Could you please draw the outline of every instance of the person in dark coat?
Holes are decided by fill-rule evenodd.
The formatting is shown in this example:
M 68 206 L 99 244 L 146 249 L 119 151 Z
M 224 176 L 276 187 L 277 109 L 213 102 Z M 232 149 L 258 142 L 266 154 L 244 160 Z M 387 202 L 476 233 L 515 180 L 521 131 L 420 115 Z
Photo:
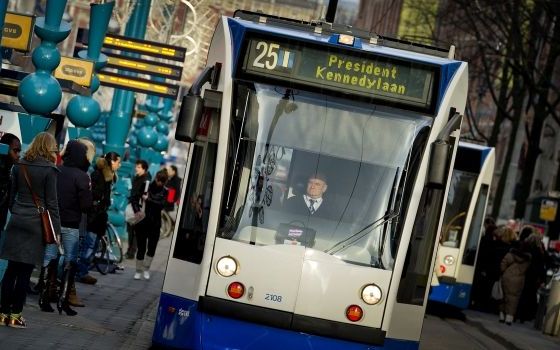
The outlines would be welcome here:
M 297 195 L 286 200 L 284 205 L 284 209 L 289 212 L 301 215 L 320 217 L 326 218 L 335 217 L 339 214 L 336 209 L 335 203 L 330 203 L 327 199 L 323 197 L 328 188 L 327 178 L 322 174 L 314 174 L 309 176 L 306 189 L 306 193 L 302 195 Z
M 135 176 L 132 181 L 132 186 L 129 199 L 129 202 L 135 214 L 140 215 L 142 204 L 142 196 L 146 193 L 150 179 L 150 175 L 148 171 L 148 165 L 146 161 L 141 159 L 136 161 L 135 166 Z M 127 223 L 128 243 L 128 248 L 126 254 L 125 254 L 128 259 L 133 259 L 136 253 L 137 249 L 136 231 L 134 226 Z
M 536 316 L 537 304 L 537 291 L 546 282 L 546 253 L 544 245 L 542 242 L 542 236 L 538 233 L 533 232 L 523 241 L 527 243 L 531 257 L 531 261 L 525 276 L 525 282 L 518 306 L 517 310 L 516 317 L 521 322 L 533 320 Z
M 28 173 L 32 190 L 36 195 L 41 205 L 49 211 L 55 234 L 61 234 L 57 192 L 57 176 L 59 171 L 55 165 L 58 151 L 56 139 L 48 132 L 42 132 L 35 137 L 29 147 L 23 159 L 13 167 L 12 174 L 13 181 L 11 189 L 10 206 L 11 216 L 5 231 L 5 241 L 0 254 L 0 258 L 8 260 L 8 266 L 2 281 L 2 293 L 0 303 L 0 321 L 12 327 L 19 328 L 26 328 L 26 323 L 21 315 L 31 274 L 35 265 L 42 266 L 44 254 L 43 236 L 41 219 L 33 199 L 31 191 L 24 176 L 24 169 Z
M 519 249 L 513 248 L 506 254 L 502 261 L 500 266 L 501 274 L 501 280 L 504 297 L 500 304 L 500 322 L 504 322 L 510 326 L 515 316 L 520 297 L 524 286 L 526 272 L 529 267 L 531 259 L 531 256 L 528 251 L 528 246 L 527 242 L 522 242 Z
M 165 185 L 167 181 L 168 177 L 166 170 L 160 170 L 156 175 L 155 179 L 149 186 L 145 199 L 145 218 L 135 225 L 135 230 L 137 242 L 136 265 L 136 272 L 133 279 L 139 280 L 143 274 L 144 279 L 149 280 L 150 276 L 149 270 L 152 262 L 160 235 L 161 223 L 161 213 L 166 203 L 168 193 Z
M 97 159 L 95 168 L 91 175 L 91 187 L 93 204 L 91 209 L 88 214 L 88 222 L 87 226 L 88 234 L 84 239 L 82 252 L 78 264 L 77 280 L 82 283 L 90 284 L 94 284 L 98 281 L 94 277 L 88 274 L 90 257 L 96 249 L 97 237 L 103 236 L 106 232 L 108 220 L 108 211 L 111 204 L 111 195 L 112 185 L 117 181 L 116 171 L 120 168 L 121 162 L 120 155 L 115 152 L 109 152 L 103 156 Z
M 182 179 L 177 175 L 177 168 L 175 165 L 171 165 L 166 168 L 169 177 L 166 186 L 168 189 L 168 193 L 169 197 L 166 206 L 165 211 L 171 212 L 175 210 L 179 201 L 180 197 L 180 192 Z
M 71 309 L 69 301 L 75 276 L 78 257 L 79 239 L 79 228 L 83 213 L 87 213 L 92 208 L 92 195 L 90 187 L 90 179 L 87 173 L 90 164 L 87 158 L 87 147 L 77 140 L 70 140 L 67 144 L 62 156 L 63 165 L 59 166 L 58 185 L 58 200 L 61 225 L 61 243 L 64 248 L 64 271 L 57 301 L 57 307 L 60 314 L 63 310 L 69 316 L 77 315 L 76 311 Z M 49 293 L 52 289 L 53 284 L 56 285 L 56 279 L 58 264 L 58 248 L 56 244 L 51 244 L 46 246 L 43 268 L 40 275 L 43 279 L 44 288 L 39 299 L 39 304 L 42 311 L 54 312 L 49 302 Z
M 13 165 L 19 161 L 21 149 L 21 142 L 17 136 L 6 132 L 0 139 L 0 144 L 8 145 L 9 149 L 7 155 L 0 155 L 0 235 L 6 223 L 7 219 L 10 195 L 11 183 L 11 170 Z

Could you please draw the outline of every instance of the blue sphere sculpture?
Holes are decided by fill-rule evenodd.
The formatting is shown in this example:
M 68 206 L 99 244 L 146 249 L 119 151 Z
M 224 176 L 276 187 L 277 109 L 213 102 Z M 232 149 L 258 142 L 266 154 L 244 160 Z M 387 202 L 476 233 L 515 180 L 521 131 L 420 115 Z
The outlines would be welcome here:
M 58 107 L 62 97 L 62 92 L 58 80 L 45 71 L 37 71 L 36 73 L 30 74 L 21 81 L 18 91 L 18 98 L 22 106 L 29 112 L 33 114 L 38 114 L 45 115 L 50 113 Z
M 137 141 L 140 146 L 145 147 L 150 147 L 157 143 L 158 137 L 158 135 L 156 131 L 150 126 L 145 126 L 138 132 L 137 137 Z
M 87 128 L 95 124 L 99 117 L 101 110 L 98 102 L 90 97 L 78 96 L 74 96 L 69 102 L 67 106 L 67 114 L 68 118 L 74 125 L 78 127 Z
M 156 130 L 161 134 L 166 135 L 168 135 L 169 131 L 169 128 L 167 123 L 163 121 L 159 121 L 156 126 Z
M 167 151 L 168 146 L 169 144 L 168 140 L 166 136 L 160 134 L 158 137 L 156 144 L 153 147 L 155 151 L 162 152 Z

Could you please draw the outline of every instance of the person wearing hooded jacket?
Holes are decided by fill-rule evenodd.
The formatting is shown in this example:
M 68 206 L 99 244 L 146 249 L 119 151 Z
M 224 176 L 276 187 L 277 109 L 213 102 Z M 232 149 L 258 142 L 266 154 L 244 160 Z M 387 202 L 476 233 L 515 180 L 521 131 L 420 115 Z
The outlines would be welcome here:
M 61 171 L 58 176 L 57 196 L 61 223 L 61 243 L 64 248 L 64 270 L 58 295 L 57 306 L 59 313 L 63 311 L 71 317 L 78 313 L 71 309 L 69 301 L 77 266 L 79 242 L 79 230 L 82 214 L 88 212 L 92 206 L 92 195 L 90 187 L 90 179 L 87 173 L 90 164 L 87 158 L 87 147 L 77 140 L 70 140 L 67 144 L 62 156 L 63 164 L 57 168 Z M 43 285 L 39 300 L 39 305 L 42 311 L 49 312 L 54 312 L 49 303 L 53 285 L 56 285 L 56 279 L 58 263 L 58 248 L 56 244 L 51 244 L 46 246 L 43 267 L 41 274 Z
M 88 284 L 95 284 L 98 280 L 88 274 L 90 257 L 92 253 L 96 250 L 95 242 L 97 242 L 96 237 L 103 236 L 106 232 L 108 220 L 108 211 L 111 204 L 111 192 L 113 184 L 117 181 L 116 171 L 120 168 L 121 162 L 121 156 L 115 152 L 109 152 L 103 156 L 97 159 L 94 171 L 91 174 L 91 188 L 93 201 L 93 205 L 87 216 L 87 226 L 88 234 L 84 239 L 82 252 L 78 266 L 77 281 Z
M 513 322 L 518 305 L 523 289 L 525 281 L 525 274 L 530 265 L 531 259 L 531 255 L 529 252 L 529 246 L 527 242 L 521 242 L 519 248 L 512 248 L 505 256 L 501 262 L 500 266 L 501 274 L 501 280 L 504 297 L 500 304 L 499 322 L 505 322 L 508 326 Z

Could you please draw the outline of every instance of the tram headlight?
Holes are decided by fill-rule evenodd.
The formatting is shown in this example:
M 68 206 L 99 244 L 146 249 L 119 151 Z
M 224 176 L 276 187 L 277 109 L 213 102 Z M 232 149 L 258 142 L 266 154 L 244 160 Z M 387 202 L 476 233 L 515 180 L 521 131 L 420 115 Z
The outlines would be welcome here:
M 219 259 L 216 265 L 217 272 L 222 276 L 225 277 L 229 277 L 233 275 L 237 272 L 238 266 L 237 261 L 233 258 L 230 256 L 226 256 Z
M 370 284 L 365 286 L 362 290 L 361 296 L 363 301 L 369 305 L 373 305 L 377 304 L 381 301 L 382 297 L 382 293 L 381 289 L 376 285 L 374 284 Z
M 455 263 L 455 259 L 452 255 L 448 255 L 444 257 L 443 261 L 445 265 L 453 265 Z

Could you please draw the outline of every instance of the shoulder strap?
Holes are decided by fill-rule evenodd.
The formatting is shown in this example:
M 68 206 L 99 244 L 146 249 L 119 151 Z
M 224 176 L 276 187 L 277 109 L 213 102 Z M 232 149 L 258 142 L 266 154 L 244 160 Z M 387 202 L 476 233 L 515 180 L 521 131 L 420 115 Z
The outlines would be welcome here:
M 20 168 L 22 169 L 26 182 L 31 193 L 34 201 L 35 205 L 38 209 L 41 208 L 39 201 L 36 194 L 35 193 L 32 188 L 27 169 L 27 166 L 23 164 L 20 164 Z

